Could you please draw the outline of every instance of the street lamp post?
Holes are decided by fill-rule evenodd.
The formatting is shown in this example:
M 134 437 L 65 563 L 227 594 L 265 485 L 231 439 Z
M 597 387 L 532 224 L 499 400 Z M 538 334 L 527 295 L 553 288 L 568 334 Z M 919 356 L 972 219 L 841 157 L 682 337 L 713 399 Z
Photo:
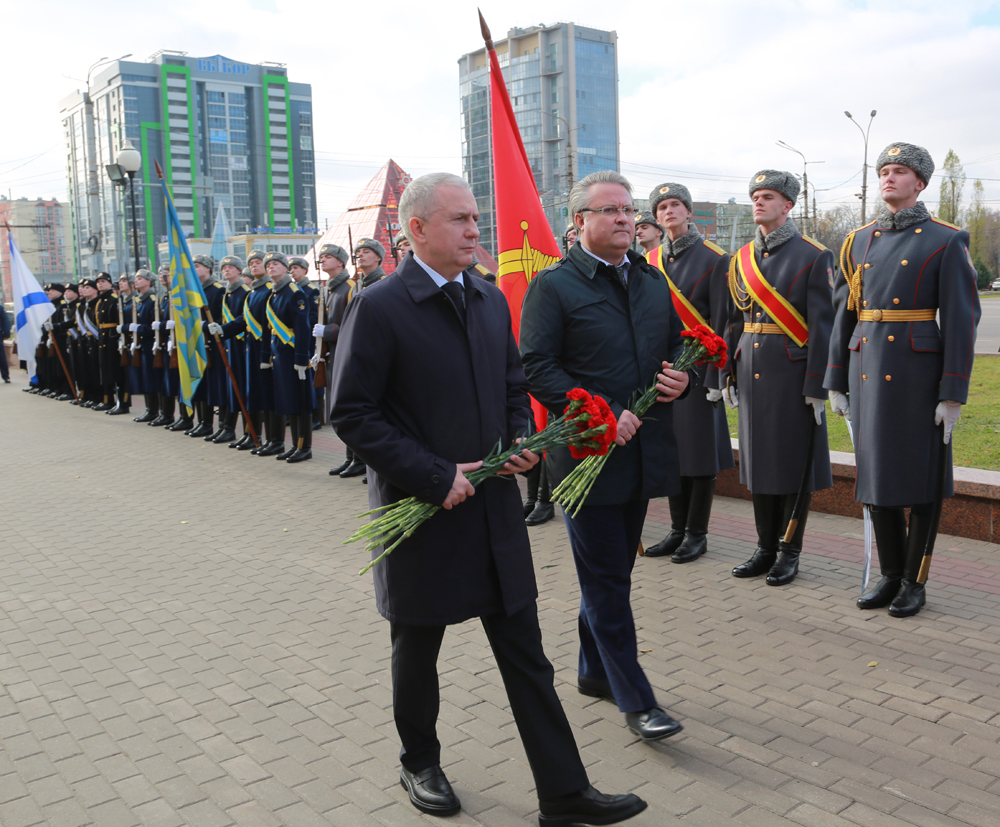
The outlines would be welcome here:
M 133 147 L 129 142 L 119 151 L 116 161 L 128 176 L 130 185 L 130 196 L 133 230 L 133 246 L 136 271 L 140 270 L 139 242 L 135 200 L 135 188 L 134 177 L 141 167 L 142 160 L 141 153 Z
M 863 129 L 857 121 L 853 117 L 849 111 L 844 112 L 845 116 L 858 127 L 862 134 L 864 142 L 864 157 L 863 176 L 862 195 L 862 207 L 861 222 L 863 226 L 866 222 L 867 181 L 867 170 L 868 140 L 871 124 L 878 111 L 873 109 L 870 114 L 870 119 L 866 129 Z
M 789 145 L 783 141 L 780 140 L 776 142 L 778 146 L 785 149 L 799 154 L 803 161 L 803 190 L 805 197 L 803 209 L 804 225 L 803 229 L 809 232 L 809 216 L 808 191 L 809 186 L 807 174 L 807 167 L 809 163 L 823 163 L 826 161 L 807 161 L 805 155 L 800 151 Z M 815 209 L 813 215 L 814 224 L 816 220 Z

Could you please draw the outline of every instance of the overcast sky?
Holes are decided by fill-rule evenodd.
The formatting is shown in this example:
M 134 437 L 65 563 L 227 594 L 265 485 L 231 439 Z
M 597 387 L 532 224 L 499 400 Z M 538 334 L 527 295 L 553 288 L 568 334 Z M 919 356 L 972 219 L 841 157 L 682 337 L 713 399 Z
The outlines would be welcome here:
M 756 169 L 769 167 L 802 172 L 802 158 L 775 145 L 781 139 L 806 155 L 820 208 L 858 201 L 863 160 L 863 135 L 843 114 L 848 109 L 866 127 L 870 110 L 876 109 L 869 145 L 870 164 L 888 142 L 907 141 L 928 147 L 939 169 L 949 148 L 958 152 L 967 174 L 966 204 L 975 178 L 983 179 L 989 205 L 1000 208 L 1000 1 L 941 0 L 781 0 L 767 4 L 733 0 L 698 2 L 499 2 L 483 0 L 481 8 L 497 40 L 511 27 L 568 21 L 618 32 L 622 170 L 642 197 L 664 180 L 685 182 L 696 200 L 747 200 L 747 182 Z M 320 220 L 332 221 L 390 156 L 413 176 L 440 169 L 461 173 L 457 58 L 482 45 L 475 5 L 442 0 L 438 3 L 293 0 L 238 0 L 212 3 L 178 0 L 163 4 L 39 0 L 12 4 L 5 12 L 5 86 L 0 147 L 0 192 L 17 196 L 66 198 L 65 151 L 58 101 L 83 83 L 91 63 L 130 52 L 140 61 L 160 49 L 182 50 L 193 56 L 223 55 L 241 62 L 275 61 L 287 64 L 290 80 L 312 84 Z M 925 201 L 936 210 L 940 178 L 934 178 Z M 869 186 L 870 203 L 877 200 L 877 187 Z

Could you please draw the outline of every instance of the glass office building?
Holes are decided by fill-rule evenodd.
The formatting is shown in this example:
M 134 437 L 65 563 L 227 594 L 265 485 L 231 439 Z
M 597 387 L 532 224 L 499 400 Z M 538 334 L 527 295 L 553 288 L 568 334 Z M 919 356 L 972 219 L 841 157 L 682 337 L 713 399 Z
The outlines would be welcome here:
M 554 234 L 559 238 L 569 220 L 567 207 L 568 193 L 573 183 L 594 171 L 619 168 L 618 94 L 617 83 L 617 34 L 569 23 L 510 30 L 506 38 L 494 44 L 539 194 Z M 497 256 L 490 115 L 488 55 L 484 47 L 459 59 L 463 174 L 472 188 L 480 210 L 481 245 Z
M 144 62 L 114 61 L 97 70 L 86 92 L 75 92 L 60 103 L 65 132 L 76 271 L 83 277 L 101 270 L 116 273 L 133 268 L 131 208 L 127 189 L 113 185 L 105 170 L 127 141 L 142 153 L 143 165 L 135 180 L 141 264 L 156 267 L 158 243 L 166 234 L 165 212 L 153 161 L 159 161 L 183 227 L 194 237 L 210 237 L 219 206 L 224 207 L 234 232 L 246 232 L 264 227 L 289 230 L 314 228 L 317 221 L 310 84 L 290 82 L 283 64 L 246 64 L 220 56 L 190 57 L 181 52 L 160 51 Z

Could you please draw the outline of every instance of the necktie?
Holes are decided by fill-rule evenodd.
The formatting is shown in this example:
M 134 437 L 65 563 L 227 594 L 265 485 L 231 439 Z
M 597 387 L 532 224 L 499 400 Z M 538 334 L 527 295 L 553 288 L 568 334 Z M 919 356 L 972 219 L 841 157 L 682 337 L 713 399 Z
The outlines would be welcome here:
M 442 286 L 442 290 L 446 293 L 458 313 L 464 327 L 467 320 L 465 303 L 464 298 L 464 286 L 456 281 L 452 281 Z
M 626 273 L 626 269 L 623 265 L 619 265 L 614 268 L 617 276 L 624 289 L 627 291 L 628 287 Z

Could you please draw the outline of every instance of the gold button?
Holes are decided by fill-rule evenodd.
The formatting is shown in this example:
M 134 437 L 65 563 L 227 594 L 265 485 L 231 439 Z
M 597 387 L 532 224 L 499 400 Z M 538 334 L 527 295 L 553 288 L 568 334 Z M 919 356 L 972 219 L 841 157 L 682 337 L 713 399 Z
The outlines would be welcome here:
M 870 269 L 871 265 L 870 263 L 865 263 L 864 268 L 865 269 Z
M 874 233 L 875 237 L 879 237 L 881 234 L 881 232 L 879 231 L 877 231 Z
M 862 375 L 862 378 L 863 380 L 867 380 L 867 376 L 866 375 Z
M 893 342 L 894 340 L 894 336 L 890 335 L 889 337 L 888 335 L 888 341 Z
M 765 258 L 769 257 L 769 253 L 764 251 L 763 256 Z
M 670 257 L 669 260 L 670 262 L 674 262 L 674 257 Z
M 885 380 L 886 382 L 890 382 L 892 381 L 892 377 L 887 374 L 886 375 Z
M 759 379 L 759 374 L 755 374 L 754 377 L 755 379 Z
M 921 234 L 922 230 L 921 228 L 917 228 L 916 230 L 915 228 L 915 233 L 919 234 L 920 232 Z
M 759 348 L 760 344 L 756 342 L 754 344 L 754 348 Z
M 756 315 L 757 318 L 760 318 L 762 316 L 762 312 L 758 312 Z
M 867 307 L 868 306 L 868 302 L 866 301 L 867 300 L 863 301 L 863 306 Z
M 863 337 L 862 341 L 863 343 L 867 343 L 867 341 L 868 341 L 866 337 Z
M 900 302 L 901 301 L 897 298 L 894 298 L 893 301 L 894 304 L 899 304 Z
M 908 264 L 908 260 L 905 260 L 905 259 L 901 261 L 902 266 L 907 266 Z

